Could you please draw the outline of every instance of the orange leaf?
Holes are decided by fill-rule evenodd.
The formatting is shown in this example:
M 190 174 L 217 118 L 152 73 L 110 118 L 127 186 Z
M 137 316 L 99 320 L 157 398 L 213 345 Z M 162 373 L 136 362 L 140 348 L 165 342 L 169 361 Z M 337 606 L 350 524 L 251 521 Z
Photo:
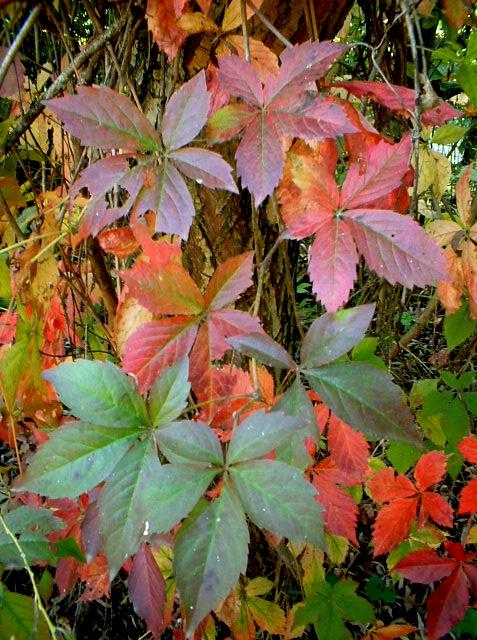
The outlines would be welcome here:
M 115 229 L 109 229 L 102 232 L 98 235 L 98 242 L 103 250 L 119 258 L 126 258 L 130 256 L 138 250 L 140 245 L 136 239 L 132 230 L 128 226 Z
M 188 0 L 148 0 L 146 11 L 148 27 L 151 32 L 156 43 L 167 55 L 169 63 L 175 58 L 186 38 L 186 34 L 182 30 L 177 23 L 178 20 L 184 12 Z
M 361 640 L 391 640 L 405 636 L 418 630 L 417 628 L 411 625 L 405 624 L 393 624 L 385 627 L 374 626 L 363 639 Z
M 461 259 L 456 254 L 451 247 L 445 249 L 444 254 L 447 261 L 447 268 L 451 276 L 452 280 L 448 281 L 439 281 L 437 285 L 437 291 L 441 302 L 447 314 L 453 314 L 460 308 L 464 285 L 464 277 L 462 269 Z
M 472 319 L 477 319 L 477 248 L 472 241 L 467 241 L 464 246 L 462 253 L 462 266 L 463 276 L 467 287 L 469 299 L 469 314 Z
M 471 434 L 462 440 L 458 447 L 465 459 L 472 463 L 477 464 L 477 436 Z

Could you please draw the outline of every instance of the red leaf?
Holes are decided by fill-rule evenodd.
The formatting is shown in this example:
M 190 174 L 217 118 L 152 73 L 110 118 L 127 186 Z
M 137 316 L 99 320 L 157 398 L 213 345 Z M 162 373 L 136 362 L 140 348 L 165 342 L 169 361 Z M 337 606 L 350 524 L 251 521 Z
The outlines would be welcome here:
M 141 393 L 149 389 L 163 370 L 189 354 L 197 333 L 197 326 L 195 320 L 187 316 L 178 316 L 145 323 L 131 336 L 126 341 L 122 366 L 125 371 L 133 374 L 137 377 L 139 389 Z
M 381 503 L 397 499 L 411 497 L 416 495 L 416 489 L 411 481 L 405 476 L 400 474 L 396 476 L 393 469 L 387 468 L 379 471 L 373 475 L 369 483 L 369 488 L 374 500 Z
M 214 310 L 219 309 L 233 302 L 252 284 L 253 252 L 248 252 L 243 254 L 230 258 L 224 263 L 218 266 L 211 278 L 204 296 L 204 304 L 206 308 Z
M 417 498 L 401 498 L 395 500 L 391 503 L 382 507 L 377 515 L 373 531 L 374 556 L 386 553 L 394 548 L 409 536 L 411 525 L 416 516 L 417 502 Z
M 421 499 L 421 504 L 419 516 L 419 527 L 423 526 L 428 517 L 429 517 L 437 523 L 443 526 L 452 527 L 453 521 L 453 510 L 446 500 L 441 496 L 435 493 L 427 492 L 423 492 Z
M 166 585 L 160 570 L 147 544 L 142 544 L 134 558 L 128 580 L 128 594 L 136 613 L 146 620 L 148 630 L 152 632 L 154 638 L 158 638 L 164 629 L 164 616 L 166 600 Z
M 448 576 L 456 569 L 458 565 L 454 559 L 446 557 L 439 556 L 436 551 L 429 549 L 425 549 L 413 552 L 400 560 L 394 568 L 394 570 L 399 572 L 403 576 L 414 582 L 425 584 L 431 584 Z
M 170 63 L 176 56 L 186 38 L 186 34 L 177 26 L 177 21 L 184 11 L 187 0 L 148 0 L 147 4 L 146 13 L 149 29 L 152 33 L 153 37 L 159 48 L 166 52 Z
M 204 307 L 203 296 L 195 283 L 187 271 L 181 265 L 171 261 L 158 270 L 158 265 L 141 261 L 137 261 L 133 267 L 126 271 L 120 271 L 119 274 L 128 286 L 131 294 L 145 307 L 157 315 L 195 315 L 200 314 Z
M 316 474 L 313 479 L 313 485 L 317 488 L 318 492 L 317 501 L 325 508 L 324 517 L 325 525 L 329 532 L 333 534 L 343 536 L 357 546 L 356 529 L 358 510 L 356 503 L 351 496 L 342 489 L 338 487 L 324 474 Z
M 208 321 L 211 355 L 212 359 L 220 359 L 231 347 L 227 342 L 228 338 L 251 333 L 264 333 L 262 328 L 258 319 L 245 312 L 230 309 L 212 311 L 209 315 Z
M 460 452 L 461 452 L 465 459 L 472 463 L 477 464 L 477 436 L 471 435 L 463 439 L 458 446 Z
M 130 99 L 106 86 L 102 85 L 97 87 L 79 86 L 76 95 L 67 96 L 44 101 L 44 104 L 63 120 L 65 129 L 80 140 L 82 145 L 106 149 L 120 148 L 126 151 L 149 151 L 158 148 L 159 142 L 157 132 L 147 118 L 141 113 Z
M 436 588 L 427 601 L 427 621 L 426 625 L 428 633 L 429 640 L 437 640 L 448 633 L 455 625 L 462 621 L 469 606 L 469 585 L 465 573 L 459 566 L 445 581 Z
M 204 71 L 200 71 L 197 75 L 183 85 L 172 95 L 165 108 L 161 127 L 162 139 L 167 150 L 176 150 L 188 143 L 201 131 L 206 121 L 210 103 L 210 95 L 207 91 Z
M 343 87 L 359 98 L 368 97 L 388 108 L 405 117 L 411 118 L 409 111 L 414 111 L 415 107 L 415 90 L 396 85 L 388 85 L 383 83 L 359 81 L 338 82 L 334 86 Z M 448 120 L 462 116 L 462 112 L 454 108 L 446 102 L 439 100 L 438 106 L 423 112 L 422 121 L 424 125 L 437 125 L 442 124 Z
M 391 145 L 384 141 L 372 146 L 363 146 L 361 162 L 352 163 L 341 191 L 341 209 L 356 209 L 371 205 L 400 185 L 402 179 L 408 169 L 411 150 L 411 140 L 409 135 L 405 135 L 398 144 Z
M 127 227 L 121 227 L 121 228 L 105 230 L 98 235 L 98 242 L 103 250 L 119 258 L 123 259 L 128 257 L 135 253 L 139 248 L 139 244 L 131 228 Z
M 352 477 L 355 482 L 362 482 L 368 465 L 369 447 L 363 435 L 355 431 L 349 426 L 334 416 L 332 416 L 328 428 L 328 447 L 331 457 L 339 468 Z
M 334 312 L 347 300 L 356 278 L 356 266 L 358 262 L 358 254 L 354 240 L 348 225 L 339 221 L 339 219 L 331 216 L 316 231 L 315 239 L 310 249 L 309 273 L 313 284 L 313 291 L 318 299 L 322 301 L 327 311 Z
M 458 514 L 469 513 L 477 513 L 477 478 L 474 478 L 464 487 L 460 494 L 459 503 L 459 507 Z
M 416 481 L 416 485 L 420 491 L 424 491 L 433 485 L 441 481 L 446 472 L 446 464 L 447 456 L 441 451 L 433 451 L 421 456 L 415 466 L 414 473 L 414 477 Z

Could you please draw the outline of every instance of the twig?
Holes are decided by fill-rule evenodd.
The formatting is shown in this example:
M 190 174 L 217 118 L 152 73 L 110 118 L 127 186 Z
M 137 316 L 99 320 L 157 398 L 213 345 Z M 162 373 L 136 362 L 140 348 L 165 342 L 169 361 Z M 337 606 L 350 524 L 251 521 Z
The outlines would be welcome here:
M 2 86 L 9 68 L 13 61 L 15 56 L 19 52 L 20 47 L 29 31 L 35 22 L 38 15 L 41 9 L 41 5 L 38 4 L 33 8 L 28 17 L 15 38 L 0 66 L 0 87 Z
M 244 52 L 245 60 L 250 63 L 251 61 L 250 49 L 248 29 L 247 28 L 247 24 L 246 5 L 245 0 L 240 0 L 242 29 L 243 41 Z
M 114 38 L 120 31 L 128 18 L 125 12 L 113 26 L 95 39 L 91 44 L 78 54 L 66 68 L 40 97 L 35 101 L 9 134 L 4 142 L 0 147 L 0 156 L 8 153 L 16 144 L 20 138 L 27 130 L 32 123 L 44 109 L 43 101 L 50 99 L 58 95 L 66 86 L 77 70 L 81 67 L 95 54 L 103 48 L 105 44 Z
M 254 12 L 257 17 L 277 38 L 284 46 L 289 48 L 293 46 L 291 42 L 284 37 L 280 32 L 264 15 L 255 5 L 251 0 L 245 0 L 246 4 L 252 8 Z
M 429 300 L 426 307 L 413 326 L 401 338 L 398 343 L 393 346 L 390 351 L 388 357 L 389 362 L 399 354 L 400 350 L 406 348 L 410 343 L 414 339 L 423 331 L 428 321 L 429 321 L 437 307 L 439 300 L 437 293 L 435 293 Z

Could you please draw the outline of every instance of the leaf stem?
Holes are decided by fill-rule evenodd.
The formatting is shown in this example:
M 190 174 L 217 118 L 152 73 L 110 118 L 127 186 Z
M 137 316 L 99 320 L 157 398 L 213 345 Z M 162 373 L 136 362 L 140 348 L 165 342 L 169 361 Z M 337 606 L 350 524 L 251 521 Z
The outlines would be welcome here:
M 35 578 L 29 564 L 25 554 L 15 535 L 8 526 L 3 517 L 0 513 L 0 523 L 8 536 L 10 537 L 22 560 L 25 569 L 30 579 L 34 593 L 35 611 L 40 612 L 48 628 L 50 635 L 53 640 L 56 640 L 57 636 L 57 632 L 62 630 L 53 624 L 49 617 L 47 612 L 43 605 L 36 583 Z

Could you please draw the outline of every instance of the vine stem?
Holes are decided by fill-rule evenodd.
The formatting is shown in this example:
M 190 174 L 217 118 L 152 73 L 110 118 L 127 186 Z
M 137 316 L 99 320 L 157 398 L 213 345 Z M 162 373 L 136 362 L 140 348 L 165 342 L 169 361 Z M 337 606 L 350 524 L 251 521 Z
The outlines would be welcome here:
M 57 631 L 61 631 L 52 622 L 42 602 L 33 573 L 29 565 L 28 560 L 22 548 L 15 535 L 8 526 L 3 517 L 0 513 L 0 522 L 5 532 L 12 541 L 18 552 L 22 560 L 25 569 L 30 579 L 34 594 L 35 610 L 40 612 L 48 628 L 50 635 L 53 640 L 56 640 L 57 636 Z
M 388 357 L 388 361 L 390 361 L 398 355 L 401 349 L 406 348 L 412 340 L 416 338 L 424 329 L 437 307 L 439 300 L 437 293 L 433 293 L 435 294 L 430 298 L 426 307 L 412 328 L 402 336 L 398 343 L 393 346 L 390 351 Z

